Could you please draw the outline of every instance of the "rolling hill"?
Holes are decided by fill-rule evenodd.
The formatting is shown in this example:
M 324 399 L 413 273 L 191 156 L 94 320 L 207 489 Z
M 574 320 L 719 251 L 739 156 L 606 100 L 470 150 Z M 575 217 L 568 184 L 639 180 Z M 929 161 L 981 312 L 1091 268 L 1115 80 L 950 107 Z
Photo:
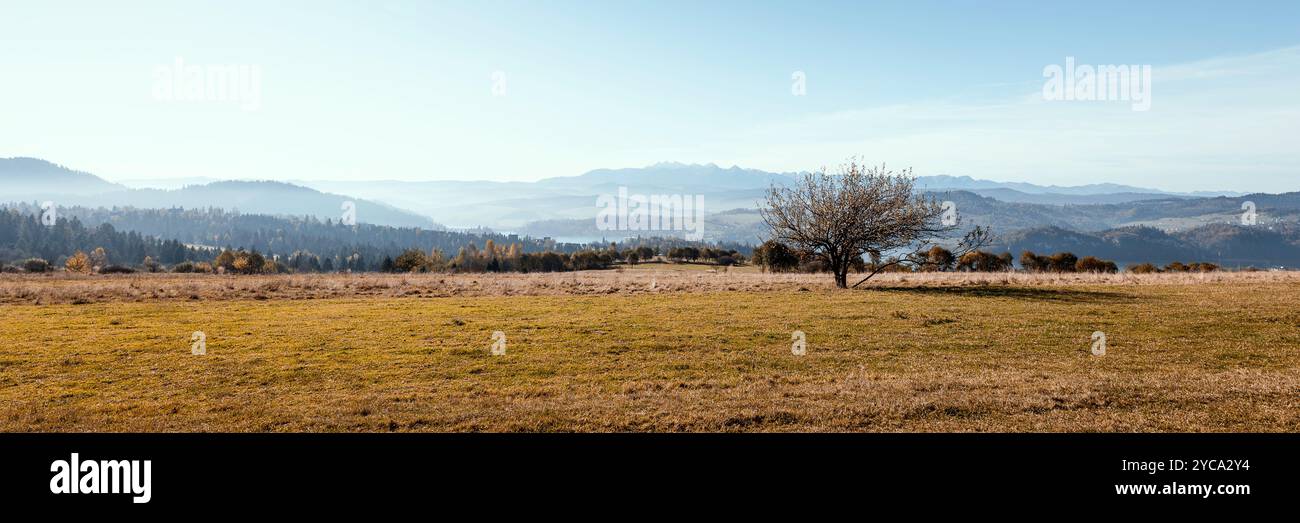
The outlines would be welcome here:
M 108 182 L 92 174 L 72 170 L 46 161 L 27 158 L 0 159 L 0 178 L 4 183 L 4 192 L 0 194 L 0 203 L 52 201 L 59 206 L 165 208 L 215 208 L 248 213 L 281 216 L 309 216 L 337 221 L 342 218 L 344 202 L 354 202 L 357 222 L 404 227 L 441 228 L 437 223 L 427 217 L 385 204 L 316 190 L 288 183 L 267 181 L 226 181 L 187 186 L 177 189 L 135 189 Z

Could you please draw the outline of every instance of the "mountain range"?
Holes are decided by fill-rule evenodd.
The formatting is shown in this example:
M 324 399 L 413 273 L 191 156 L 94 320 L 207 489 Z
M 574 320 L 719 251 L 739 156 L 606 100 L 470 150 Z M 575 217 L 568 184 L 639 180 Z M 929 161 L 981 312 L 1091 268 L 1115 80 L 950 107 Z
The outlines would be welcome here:
M 705 240 L 756 244 L 768 235 L 757 209 L 769 187 L 790 185 L 799 173 L 778 173 L 709 164 L 661 163 L 642 168 L 597 169 L 578 176 L 548 178 L 532 182 L 453 181 L 296 180 L 292 182 L 185 180 L 135 180 L 120 184 L 35 158 L 0 159 L 0 203 L 54 201 L 60 206 L 217 209 L 273 216 L 313 216 L 322 220 L 340 220 L 345 202 L 354 203 L 357 222 L 396 227 L 479 229 L 579 242 L 618 240 L 638 233 L 596 229 L 597 197 L 617 194 L 620 188 L 639 195 L 703 195 L 705 204 Z M 1293 248 L 1300 243 L 1300 193 L 1248 194 L 1233 192 L 1176 193 L 1141 187 L 1108 183 L 1066 187 L 980 180 L 964 176 L 918 176 L 916 189 L 937 199 L 954 203 L 964 226 L 990 226 L 999 237 L 997 249 L 1043 251 L 1070 250 L 1125 261 L 1154 261 L 1198 258 L 1261 265 L 1300 265 Z M 1254 204 L 1259 216 L 1253 229 L 1243 226 L 1242 213 L 1247 202 Z M 681 234 L 674 231 L 646 231 L 645 236 Z
M 320 191 L 299 185 L 273 181 L 217 181 L 171 189 L 135 188 L 106 181 L 92 174 L 74 170 L 42 160 L 27 158 L 0 159 L 0 203 L 51 201 L 60 206 L 160 208 L 216 208 L 252 214 L 291 216 L 313 216 L 336 221 L 343 218 L 345 202 L 351 202 L 357 221 L 387 225 L 438 229 L 443 228 L 428 217 L 383 203 Z

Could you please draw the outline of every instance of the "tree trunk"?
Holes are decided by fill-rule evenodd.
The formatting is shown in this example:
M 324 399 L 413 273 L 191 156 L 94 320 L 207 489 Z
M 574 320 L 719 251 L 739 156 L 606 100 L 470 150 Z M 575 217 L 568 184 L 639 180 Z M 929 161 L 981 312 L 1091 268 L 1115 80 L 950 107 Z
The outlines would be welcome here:
M 847 288 L 847 275 L 848 269 L 847 265 L 834 268 L 836 285 L 839 288 Z
M 831 252 L 825 259 L 828 264 L 831 271 L 834 275 L 837 288 L 847 288 L 847 273 L 849 269 L 849 264 L 837 252 Z

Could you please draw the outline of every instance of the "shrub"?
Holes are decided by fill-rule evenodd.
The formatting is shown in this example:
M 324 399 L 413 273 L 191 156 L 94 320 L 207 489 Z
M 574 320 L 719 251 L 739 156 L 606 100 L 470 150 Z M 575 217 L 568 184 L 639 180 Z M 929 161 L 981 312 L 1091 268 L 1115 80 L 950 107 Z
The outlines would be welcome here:
M 935 245 L 926 253 L 922 268 L 923 271 L 937 271 L 942 272 L 951 270 L 956 260 L 952 252 L 940 246 Z
M 89 254 L 91 265 L 94 270 L 98 270 L 108 266 L 109 264 L 109 258 L 107 253 L 103 247 L 98 247 Z
M 213 261 L 211 265 L 217 268 L 220 268 L 229 271 L 233 270 L 233 264 L 235 260 L 235 253 L 227 249 L 221 252 Z
M 1030 251 L 1023 251 L 1020 257 L 1020 263 L 1024 270 L 1031 272 L 1044 272 L 1050 269 L 1050 265 L 1048 257 L 1038 255 Z
M 1005 252 L 998 256 L 998 260 L 999 264 L 998 271 L 1010 271 L 1014 270 L 1014 256 L 1009 252 Z
M 1150 263 L 1140 263 L 1142 264 L 1130 265 L 1127 267 L 1127 271 L 1134 274 L 1152 274 L 1160 272 L 1157 267 Z
M 786 245 L 775 240 L 768 240 L 754 250 L 753 257 L 753 262 L 765 271 L 778 272 L 784 272 L 794 270 L 800 266 L 799 256 Z
M 64 265 L 66 270 L 73 273 L 88 274 L 92 273 L 91 259 L 83 252 L 79 250 L 66 260 Z
M 1193 263 L 1189 266 L 1189 270 L 1195 272 L 1216 272 L 1220 267 L 1216 264 L 1208 262 L 1197 262 Z
M 101 268 L 99 272 L 102 274 L 130 274 L 136 272 L 133 268 L 125 266 L 115 265 L 111 265 Z
M 256 274 L 264 272 L 268 269 L 267 259 L 256 251 L 249 251 L 241 250 L 233 252 L 227 249 L 222 252 L 212 263 L 219 273 L 250 274 Z
M 23 261 L 21 266 L 25 272 L 32 273 L 43 273 L 50 270 L 50 264 L 46 260 L 39 258 L 30 258 Z
M 427 256 L 419 249 L 408 249 L 398 256 L 393 262 L 394 271 L 403 272 L 423 272 L 427 270 L 429 263 Z
M 1011 268 L 1012 258 L 1009 252 L 1002 255 L 996 255 L 978 250 L 964 254 L 958 261 L 957 269 L 961 271 L 974 272 L 997 272 L 1009 270 Z
M 285 265 L 278 262 L 271 258 L 265 258 L 260 271 L 263 274 L 285 274 L 289 272 L 288 268 Z
M 1164 267 L 1163 272 L 1187 272 L 1189 269 L 1189 267 L 1178 261 L 1174 261 Z
M 701 249 L 694 247 L 674 247 L 667 252 L 667 257 L 678 262 L 696 260 L 701 258 Z
M 262 263 L 261 262 L 255 263 L 250 256 L 245 255 L 241 251 L 240 255 L 236 256 L 231 266 L 232 270 L 237 273 L 244 274 L 248 274 L 260 271 Z
M 613 261 L 608 257 L 607 253 L 598 253 L 595 251 L 585 250 L 574 253 L 570 258 L 571 266 L 573 270 L 593 270 L 606 268 L 607 265 Z
M 1067 252 L 1060 252 L 1052 255 L 1048 259 L 1048 264 L 1051 271 L 1056 272 L 1075 272 L 1078 259 L 1073 253 Z
M 1102 273 L 1114 273 L 1119 271 L 1115 263 L 1111 261 L 1101 260 L 1092 256 L 1086 256 L 1076 261 L 1076 270 L 1079 272 Z

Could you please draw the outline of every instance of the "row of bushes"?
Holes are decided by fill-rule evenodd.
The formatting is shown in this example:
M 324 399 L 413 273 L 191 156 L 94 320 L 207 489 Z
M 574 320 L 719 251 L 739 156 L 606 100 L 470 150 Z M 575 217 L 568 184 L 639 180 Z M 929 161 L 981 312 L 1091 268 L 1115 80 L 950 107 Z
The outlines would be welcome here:
M 570 254 L 554 252 L 523 253 L 517 244 L 501 247 L 488 240 L 482 250 L 471 244 L 460 250 L 455 258 L 448 259 L 437 249 L 429 255 L 418 249 L 409 249 L 395 259 L 385 258 L 381 265 L 382 272 L 556 272 L 603 269 L 620 262 L 633 264 L 659 256 L 649 247 L 629 248 L 621 252 L 614 249 L 580 251 Z M 973 251 L 958 257 L 943 247 L 935 246 L 918 259 L 902 264 L 896 257 L 874 263 L 862 260 L 852 265 L 855 272 L 867 272 L 883 265 L 888 272 L 1004 272 L 1016 270 L 1011 253 L 994 254 L 982 251 Z M 225 249 L 211 262 L 180 262 L 170 269 L 176 273 L 270 274 L 291 272 L 287 266 L 254 250 Z M 1118 273 L 1115 262 L 1088 256 L 1080 258 L 1068 251 L 1043 256 L 1025 250 L 1018 261 L 1026 272 L 1047 272 Z M 780 243 L 767 242 L 754 250 L 752 261 L 768 271 L 824 272 L 830 270 L 819 262 L 801 257 Z M 147 256 L 138 268 L 110 264 L 102 248 L 89 254 L 79 251 L 67 258 L 63 268 L 70 272 L 89 274 L 133 273 L 138 271 L 161 272 L 165 269 Z M 676 261 L 703 261 L 727 265 L 742 263 L 745 258 L 739 252 L 691 247 L 669 248 L 666 258 Z M 1210 272 L 1221 270 L 1218 265 L 1206 262 L 1190 263 L 1173 262 L 1162 267 L 1147 263 L 1131 265 L 1125 269 L 1134 274 L 1196 272 Z M 55 270 L 55 266 L 42 258 L 29 258 L 0 268 L 4 272 L 44 273 Z
M 1214 263 L 1204 262 L 1197 262 L 1189 264 L 1185 264 L 1175 261 L 1161 268 L 1149 263 L 1144 263 L 1128 266 L 1126 271 L 1137 274 L 1164 273 L 1210 272 L 1218 271 L 1220 267 Z
M 0 272 L 9 273 L 39 273 L 54 272 L 58 267 L 43 258 L 30 258 L 25 260 L 21 260 L 9 265 L 0 266 Z M 120 265 L 107 265 L 105 266 L 95 266 L 89 269 L 83 270 L 79 268 L 64 268 L 70 272 L 75 272 L 87 274 L 95 273 L 100 274 L 127 274 L 137 272 L 136 268 Z M 160 272 L 161 268 L 149 272 Z
M 473 273 L 486 272 L 492 273 L 505 272 L 562 272 L 580 270 L 592 270 L 608 268 L 620 260 L 620 252 L 608 250 L 585 250 L 569 254 L 560 252 L 524 253 L 514 249 L 498 249 L 489 243 L 481 250 L 472 245 L 461 249 L 455 257 L 447 260 L 439 250 L 427 255 L 419 249 L 409 249 L 394 259 L 385 258 L 381 264 L 381 272 L 469 272 Z
M 1010 252 L 995 254 L 978 250 L 966 253 L 957 259 L 950 251 L 935 245 L 923 258 L 913 265 L 919 270 L 925 272 L 959 271 L 964 272 L 1005 272 L 1015 270 L 1014 258 Z M 1023 251 L 1020 257 L 1021 267 L 1028 272 L 1057 272 L 1116 273 L 1119 269 L 1114 262 L 1090 256 L 1079 258 L 1072 253 L 1066 252 L 1058 253 L 1048 256 L 1041 256 L 1029 251 Z
M 727 266 L 745 263 L 745 258 L 742 254 L 735 250 L 688 247 L 676 247 L 668 250 L 666 256 L 669 260 L 681 262 L 699 262 L 714 263 Z
M 1010 252 L 995 254 L 978 250 L 966 253 L 959 257 L 944 247 L 935 246 L 915 257 L 906 259 L 891 258 L 878 262 L 859 261 L 851 268 L 856 272 L 869 272 L 880 266 L 887 272 L 1005 272 L 1015 270 L 1014 258 Z M 1057 273 L 1119 273 L 1119 268 L 1115 262 L 1090 256 L 1079 257 L 1069 252 L 1060 252 L 1050 255 L 1039 255 L 1030 251 L 1022 251 L 1019 260 L 1021 268 L 1026 272 Z M 781 243 L 769 240 L 754 250 L 753 261 L 765 270 L 776 272 L 824 272 L 830 270 L 822 264 L 800 255 Z M 1174 262 L 1162 268 L 1146 263 L 1128 266 L 1127 271 L 1136 274 L 1167 272 L 1211 272 L 1221 269 L 1216 264 L 1205 262 L 1186 264 Z
M 607 268 L 620 261 L 634 263 L 643 257 L 652 258 L 657 255 L 650 248 L 631 249 L 621 252 L 612 249 L 603 251 L 589 250 L 569 254 L 551 251 L 540 253 L 522 253 L 518 243 L 502 248 L 489 240 L 482 251 L 472 244 L 462 248 L 456 257 L 449 260 L 437 249 L 429 255 L 418 249 L 408 249 L 395 258 L 386 257 L 380 265 L 382 272 L 556 272 Z M 255 250 L 225 249 L 212 262 L 194 262 L 186 261 L 172 265 L 171 272 L 178 273 L 256 274 L 275 274 L 292 272 L 288 266 Z M 90 255 L 78 251 L 63 264 L 68 272 L 88 274 L 126 273 L 137 272 L 136 268 L 114 265 L 100 265 L 107 258 L 100 248 Z M 7 272 L 43 273 L 55 270 L 55 266 L 41 258 L 33 258 L 5 268 Z M 150 272 L 162 272 L 165 268 L 146 257 L 139 270 Z M 298 265 L 305 256 L 297 252 L 287 259 Z M 306 272 L 317 272 L 321 270 L 318 266 Z
M 449 259 L 438 249 L 427 255 L 419 249 L 409 249 L 394 259 L 385 258 L 381 265 L 381 272 L 555 272 L 604 269 L 620 263 L 634 264 L 654 259 L 659 256 L 653 248 L 642 246 L 619 251 L 612 244 L 609 249 L 599 250 L 591 249 L 568 253 L 550 251 L 538 253 L 524 253 L 519 245 L 500 246 L 488 240 L 481 250 L 474 243 L 460 249 L 456 256 Z M 731 265 L 742 263 L 745 258 L 738 251 L 691 247 L 675 247 L 668 250 L 666 257 L 671 260 L 682 262 L 691 261 Z
M 1118 273 L 1118 266 L 1112 261 L 1102 260 L 1092 256 L 1087 256 L 1080 258 L 1069 252 L 1061 252 L 1048 256 L 1038 255 L 1030 251 L 1022 251 L 1020 258 L 1021 266 L 1028 272 L 1058 272 Z

